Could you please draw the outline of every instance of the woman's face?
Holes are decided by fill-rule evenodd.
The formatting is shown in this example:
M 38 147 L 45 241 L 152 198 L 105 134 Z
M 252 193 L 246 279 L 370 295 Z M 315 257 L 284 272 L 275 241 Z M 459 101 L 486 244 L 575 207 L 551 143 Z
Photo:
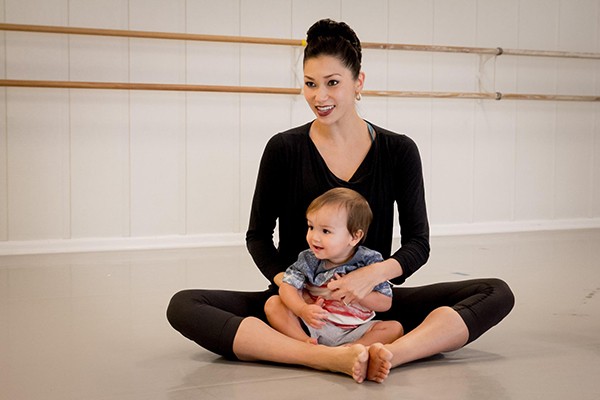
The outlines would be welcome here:
M 334 56 L 324 55 L 306 60 L 304 64 L 304 86 L 303 91 L 305 99 L 320 122 L 329 125 L 338 122 L 351 113 L 356 113 L 355 106 L 356 95 L 362 90 L 364 79 L 364 73 L 360 73 L 358 78 L 354 79 L 352 72 Z

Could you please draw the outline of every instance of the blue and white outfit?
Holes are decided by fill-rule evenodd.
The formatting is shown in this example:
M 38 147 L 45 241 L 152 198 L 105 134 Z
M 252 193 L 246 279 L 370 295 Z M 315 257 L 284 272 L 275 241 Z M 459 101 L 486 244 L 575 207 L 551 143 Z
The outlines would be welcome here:
M 343 275 L 365 266 L 384 260 L 380 253 L 360 245 L 353 257 L 345 263 L 330 269 L 325 269 L 326 261 L 318 259 L 310 249 L 304 251 L 300 253 L 296 262 L 286 269 L 282 281 L 298 289 L 304 289 L 313 301 L 323 297 L 324 301 L 323 307 L 329 314 L 327 323 L 323 328 L 317 329 L 312 327 L 303 321 L 309 331 L 312 338 L 316 338 L 321 345 L 336 346 L 355 341 L 362 337 L 374 322 L 375 312 L 357 304 L 345 305 L 343 302 L 331 299 L 331 291 L 327 288 L 327 284 L 336 274 Z M 373 290 L 381 293 L 392 298 L 391 284 L 386 281 L 377 285 Z

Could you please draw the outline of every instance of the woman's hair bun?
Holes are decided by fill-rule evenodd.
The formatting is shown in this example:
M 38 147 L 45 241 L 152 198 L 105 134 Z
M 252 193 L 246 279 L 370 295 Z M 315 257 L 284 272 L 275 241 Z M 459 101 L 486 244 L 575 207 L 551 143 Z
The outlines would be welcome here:
M 354 31 L 345 22 L 337 22 L 330 19 L 324 19 L 317 22 L 309 28 L 307 35 L 306 46 L 304 50 L 304 61 L 322 55 L 329 55 L 337 57 L 348 68 L 352 71 L 354 79 L 358 78 L 361 68 L 362 54 L 360 41 Z
M 322 19 L 311 26 L 307 33 L 307 43 L 309 44 L 314 41 L 329 38 L 340 39 L 338 38 L 346 39 L 360 56 L 361 52 L 361 46 L 360 41 L 352 28 L 344 22 L 337 22 L 330 19 Z

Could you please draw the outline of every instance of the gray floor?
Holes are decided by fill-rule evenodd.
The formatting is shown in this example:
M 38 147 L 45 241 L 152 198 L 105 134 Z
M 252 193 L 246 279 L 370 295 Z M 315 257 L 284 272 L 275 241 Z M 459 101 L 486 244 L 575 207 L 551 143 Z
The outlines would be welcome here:
M 41 399 L 139 400 L 166 399 L 275 399 L 288 398 L 363 399 L 600 399 L 600 229 L 556 232 L 433 238 L 431 262 L 408 281 L 408 285 L 495 275 L 508 281 L 517 296 L 516 308 L 503 323 L 464 349 L 395 369 L 384 384 L 355 384 L 349 377 L 297 367 L 229 362 L 198 347 L 172 330 L 165 320 L 164 310 L 170 296 L 179 289 L 193 287 L 244 289 L 263 289 L 266 283 L 254 267 L 243 248 L 231 248 L 35 256 L 0 257 L 0 400 Z

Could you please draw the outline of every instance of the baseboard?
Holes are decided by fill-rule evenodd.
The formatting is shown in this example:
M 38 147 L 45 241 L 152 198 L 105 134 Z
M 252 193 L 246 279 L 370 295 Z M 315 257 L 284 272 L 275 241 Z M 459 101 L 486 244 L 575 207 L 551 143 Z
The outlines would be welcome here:
M 432 224 L 431 229 L 431 236 L 446 236 L 469 235 L 484 234 L 547 231 L 587 229 L 595 229 L 600 228 L 600 218 L 585 218 L 587 219 L 542 220 L 518 221 L 504 221 L 464 224 Z
M 236 246 L 244 244 L 244 234 L 208 234 L 206 235 L 177 235 L 146 237 L 116 238 L 97 238 L 50 240 L 15 241 L 0 242 L 0 256 L 13 255 L 66 253 L 140 250 L 151 250 L 204 247 L 215 247 Z
M 166 236 L 121 238 L 96 238 L 52 240 L 10 241 L 0 242 L 0 256 L 36 254 L 45 254 L 110 251 L 147 250 L 187 248 L 237 246 L 244 246 L 244 234 L 237 233 L 229 234 L 179 235 Z M 544 231 L 582 229 L 595 229 L 600 228 L 600 218 L 585 219 L 540 221 L 488 222 L 484 223 L 462 224 L 431 224 L 431 236 L 449 236 Z

